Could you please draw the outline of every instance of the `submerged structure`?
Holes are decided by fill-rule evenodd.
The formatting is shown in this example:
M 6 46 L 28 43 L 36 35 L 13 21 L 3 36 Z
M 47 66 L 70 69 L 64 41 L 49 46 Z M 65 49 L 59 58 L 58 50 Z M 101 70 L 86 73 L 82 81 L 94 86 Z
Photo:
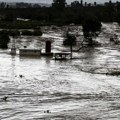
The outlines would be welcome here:
M 57 60 L 62 60 L 73 59 L 71 57 L 71 53 L 69 52 L 60 52 L 58 53 L 54 53 L 54 59 Z
M 38 56 L 45 55 L 46 56 L 53 55 L 53 53 L 51 51 L 51 41 L 46 41 L 45 50 L 45 52 L 42 52 L 42 49 L 26 48 L 28 47 L 24 46 L 24 48 L 20 49 L 19 50 L 19 55 L 22 56 Z
M 40 56 L 41 54 L 41 49 L 34 49 L 22 48 L 24 49 L 19 49 L 19 55 L 22 56 Z

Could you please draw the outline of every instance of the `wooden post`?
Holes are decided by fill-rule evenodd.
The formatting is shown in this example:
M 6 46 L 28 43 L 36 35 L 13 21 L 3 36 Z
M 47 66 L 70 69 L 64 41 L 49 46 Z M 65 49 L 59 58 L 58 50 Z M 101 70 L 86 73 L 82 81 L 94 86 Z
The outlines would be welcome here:
M 15 42 L 15 38 L 13 38 L 12 42 L 11 55 L 16 55 L 16 51 Z
M 46 41 L 46 53 L 51 53 L 51 41 Z
M 71 42 L 70 48 L 71 56 L 71 60 L 72 58 L 72 44 Z

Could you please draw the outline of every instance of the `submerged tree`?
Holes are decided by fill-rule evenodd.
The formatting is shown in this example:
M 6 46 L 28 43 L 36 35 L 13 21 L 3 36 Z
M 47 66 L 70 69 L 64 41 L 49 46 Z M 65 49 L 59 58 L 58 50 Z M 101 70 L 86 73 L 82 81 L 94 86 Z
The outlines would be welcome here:
M 92 46 L 93 44 L 93 37 L 96 37 L 99 33 L 101 30 L 102 25 L 101 22 L 96 18 L 98 17 L 92 16 L 88 17 L 90 18 L 85 18 L 85 19 L 82 24 L 83 30 L 83 32 L 84 38 L 88 40 L 88 45 Z
M 76 39 L 75 35 L 69 34 L 67 31 L 66 36 L 66 37 L 64 41 L 63 40 L 63 45 L 68 46 L 72 45 L 76 45 Z
M 72 45 L 76 45 L 76 36 L 75 35 L 70 33 L 70 28 L 68 28 L 66 32 L 64 38 L 65 36 L 64 42 L 63 40 L 63 45 L 68 46 Z
M 63 41 L 63 45 L 68 46 L 70 46 L 71 58 L 72 59 L 73 45 L 76 45 L 76 39 L 75 35 L 70 34 L 69 31 L 69 29 L 66 34 L 65 40 Z

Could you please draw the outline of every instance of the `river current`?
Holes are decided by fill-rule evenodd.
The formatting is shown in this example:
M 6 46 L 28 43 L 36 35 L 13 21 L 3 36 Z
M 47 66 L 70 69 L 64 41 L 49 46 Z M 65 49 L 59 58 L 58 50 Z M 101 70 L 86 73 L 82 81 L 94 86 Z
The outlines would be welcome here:
M 92 48 L 86 48 L 78 52 L 73 52 L 73 60 L 61 61 L 56 61 L 50 57 L 43 57 L 43 56 L 35 58 L 36 57 L 21 57 L 17 54 L 16 56 L 12 56 L 9 54 L 9 50 L 0 50 L 0 120 L 120 120 L 120 76 L 111 73 L 120 72 L 120 46 L 113 43 L 110 43 L 109 39 L 112 35 L 117 34 L 120 38 L 120 27 L 117 23 L 104 24 L 101 33 L 97 39 L 102 45 L 98 47 Z M 42 37 L 21 37 L 17 38 L 16 43 L 16 47 L 26 45 L 30 47 L 40 47 L 44 48 L 44 40 L 49 39 L 53 40 L 52 47 L 53 51 L 69 50 L 69 48 L 65 48 L 62 44 L 63 38 L 62 30 L 60 29 L 56 31 L 52 30 L 44 33 Z M 78 39 L 84 39 L 81 32 L 81 27 L 75 27 L 78 35 Z M 7 100 L 4 100 L 4 97 L 7 97 Z M 73 48 L 76 49 L 77 47 Z

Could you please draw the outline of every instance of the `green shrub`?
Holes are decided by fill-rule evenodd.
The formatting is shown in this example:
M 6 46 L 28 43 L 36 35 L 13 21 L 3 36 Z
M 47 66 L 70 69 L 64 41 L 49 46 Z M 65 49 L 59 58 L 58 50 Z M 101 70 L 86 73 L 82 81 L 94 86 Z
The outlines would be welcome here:
M 41 36 L 42 35 L 42 31 L 40 30 L 34 30 L 33 33 L 34 36 Z
M 8 47 L 8 42 L 10 41 L 9 37 L 9 33 L 10 32 L 6 31 L 2 30 L 4 31 L 0 31 L 0 48 L 5 49 L 9 48 Z
M 10 30 L 9 33 L 9 35 L 13 37 L 18 36 L 20 36 L 20 31 L 16 30 Z
M 41 36 L 42 34 L 41 30 L 33 30 L 35 31 L 24 30 L 23 32 L 22 30 L 22 35 L 31 36 Z
M 33 36 L 32 31 L 24 30 L 23 32 L 22 30 L 22 35 L 32 36 L 32 34 Z

